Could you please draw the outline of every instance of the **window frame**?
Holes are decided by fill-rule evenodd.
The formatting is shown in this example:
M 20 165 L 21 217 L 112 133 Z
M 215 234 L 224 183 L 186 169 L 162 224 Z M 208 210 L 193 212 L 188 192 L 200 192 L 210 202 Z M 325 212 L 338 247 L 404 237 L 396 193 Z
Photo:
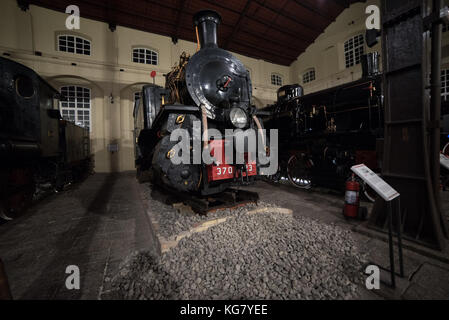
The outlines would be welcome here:
M 270 81 L 271 85 L 277 86 L 281 87 L 283 84 L 283 76 L 277 73 L 271 73 L 270 77 Z M 274 78 L 274 82 L 273 80 Z
M 61 116 L 66 120 L 72 122 L 77 125 L 86 128 L 86 120 L 88 123 L 87 128 L 92 132 L 92 92 L 91 88 L 79 85 L 65 85 L 60 87 L 60 93 L 66 97 L 66 101 L 60 101 L 59 110 L 60 108 Z M 73 120 L 64 116 L 64 111 L 73 111 L 74 120 Z M 73 89 L 73 95 L 68 94 L 71 87 L 75 88 Z M 79 112 L 82 112 L 82 120 L 79 119 L 80 115 Z M 67 89 L 67 95 L 63 93 L 66 87 Z M 69 101 L 70 97 L 74 97 L 74 101 Z M 89 116 L 87 120 L 85 119 L 86 115 Z M 78 99 L 82 99 L 82 101 L 78 101 Z M 69 106 L 73 103 L 73 107 Z M 81 92 L 78 90 L 81 89 Z M 81 96 L 78 94 L 81 93 Z
M 343 49 L 345 65 L 346 69 L 353 67 L 361 63 L 361 58 L 364 53 L 365 55 L 365 38 L 363 33 L 360 33 L 353 36 L 346 40 L 343 44 Z
M 315 80 L 316 80 L 316 71 L 314 67 L 307 69 L 303 72 L 302 76 L 302 80 L 303 84 L 306 84 L 311 82 Z M 307 80 L 306 82 L 306 78 L 307 76 Z M 313 79 L 312 77 L 313 74 Z
M 132 48 L 131 57 L 131 61 L 134 63 L 149 65 L 159 65 L 159 52 L 153 48 L 141 46 L 137 46 Z M 151 61 L 153 61 L 153 53 L 156 57 L 156 63 L 151 63 Z M 139 61 L 135 61 L 135 54 L 136 53 L 140 56 L 136 59 Z M 145 51 L 143 53 L 138 50 L 143 50 Z M 150 59 L 149 60 L 148 58 L 148 53 L 150 57 Z M 142 57 L 139 55 L 143 54 L 144 56 Z M 150 63 L 147 63 L 148 59 Z
M 67 53 L 80 55 L 91 56 L 92 54 L 92 41 L 89 39 L 80 35 L 67 33 L 62 33 L 57 35 L 56 39 L 56 43 L 57 51 Z M 69 40 L 68 36 L 73 38 L 73 52 L 68 49 L 72 48 L 68 46 Z M 82 48 L 82 52 L 77 52 L 79 48 L 77 47 L 78 43 L 78 40 L 81 40 Z M 61 40 L 66 42 L 65 46 L 66 50 L 61 50 Z M 66 39 L 61 39 L 62 37 L 66 37 Z M 88 49 L 86 49 L 86 45 L 88 45 Z

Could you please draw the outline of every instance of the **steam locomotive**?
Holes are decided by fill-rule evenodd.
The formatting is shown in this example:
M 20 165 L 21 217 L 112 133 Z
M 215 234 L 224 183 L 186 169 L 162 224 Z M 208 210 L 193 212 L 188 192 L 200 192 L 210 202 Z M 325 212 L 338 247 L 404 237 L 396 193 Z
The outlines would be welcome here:
M 176 192 L 200 195 L 210 195 L 220 193 L 231 186 L 251 183 L 259 173 L 260 168 L 257 155 L 248 149 L 250 139 L 235 132 L 231 134 L 224 131 L 229 128 L 243 130 L 259 135 L 262 126 L 256 115 L 256 108 L 251 105 L 252 88 L 249 73 L 241 62 L 229 52 L 219 48 L 217 44 L 217 27 L 221 21 L 220 14 L 211 10 L 203 10 L 194 15 L 193 22 L 197 31 L 198 51 L 191 57 L 185 53 L 181 55 L 179 63 L 166 77 L 166 88 L 152 85 L 143 87 L 141 98 L 135 105 L 134 109 L 136 146 L 136 165 L 139 178 L 146 177 L 156 184 Z M 178 150 L 178 140 L 172 141 L 171 137 L 177 129 L 183 129 L 186 134 L 182 142 L 187 148 L 187 152 L 192 151 L 184 162 L 175 164 L 173 159 L 182 154 L 182 150 Z M 204 155 L 211 156 L 212 162 L 208 164 L 204 159 Z M 220 133 L 222 137 L 210 136 L 211 131 Z M 232 158 L 244 160 L 234 164 Z M 243 148 L 235 148 L 242 142 Z
M 279 130 L 280 168 L 277 174 L 270 178 L 277 180 L 287 179 L 296 186 L 300 188 L 309 188 L 313 186 L 324 186 L 340 190 L 344 189 L 344 183 L 351 174 L 351 166 L 358 163 L 364 163 L 375 171 L 380 171 L 383 133 L 383 102 L 381 88 L 381 76 L 376 67 L 378 58 L 375 54 L 368 58 L 371 68 L 365 70 L 362 79 L 332 88 L 305 95 L 301 86 L 297 84 L 282 87 L 278 90 L 277 101 L 274 105 L 268 106 L 263 110 L 270 115 L 264 118 L 266 128 L 275 128 Z
M 30 68 L 5 58 L 0 58 L 0 218 L 7 220 L 30 204 L 34 198 L 46 193 L 60 190 L 68 183 L 81 178 L 85 173 L 89 172 L 91 168 L 89 130 L 62 119 L 59 110 L 59 93 Z
M 278 91 L 276 103 L 265 108 L 264 124 L 267 129 L 279 129 L 280 166 L 278 172 L 270 178 L 276 181 L 287 178 L 294 186 L 307 189 L 313 186 L 322 186 L 338 190 L 344 190 L 345 183 L 352 174 L 351 166 L 362 162 L 376 172 L 380 172 L 382 167 L 384 124 L 384 114 L 382 88 L 382 76 L 379 70 L 379 56 L 376 52 L 362 56 L 362 66 L 363 74 L 361 79 L 335 87 L 304 95 L 303 88 L 298 84 L 281 87 Z M 443 147 L 449 143 L 449 109 L 446 102 L 442 103 L 443 125 L 441 131 L 441 150 L 445 153 L 449 153 L 449 146 Z M 363 192 L 368 199 L 373 200 L 374 194 L 359 180 Z M 442 168 L 442 184 L 449 184 L 447 169 Z

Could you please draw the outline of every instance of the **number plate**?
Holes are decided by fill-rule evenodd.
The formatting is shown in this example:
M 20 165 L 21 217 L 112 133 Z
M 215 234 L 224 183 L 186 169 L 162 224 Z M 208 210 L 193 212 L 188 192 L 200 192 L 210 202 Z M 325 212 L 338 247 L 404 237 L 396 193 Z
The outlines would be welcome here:
M 254 162 L 250 163 L 249 162 L 246 166 L 247 168 L 248 176 L 253 176 L 257 174 L 257 170 L 256 163 Z M 244 176 L 246 176 L 246 173 L 244 172 L 241 174 Z
M 228 179 L 232 179 L 239 176 L 234 166 L 228 165 L 220 165 L 216 166 L 212 165 L 208 167 L 209 182 L 210 181 L 223 180 Z M 255 161 L 254 163 L 248 163 L 247 166 L 248 176 L 253 176 L 257 174 L 257 169 Z M 247 176 L 245 172 L 243 172 L 243 176 Z
M 217 166 L 213 166 L 211 167 L 212 171 L 212 180 L 218 180 L 231 179 L 234 177 L 235 173 L 235 169 L 233 166 L 227 165 L 221 165 Z

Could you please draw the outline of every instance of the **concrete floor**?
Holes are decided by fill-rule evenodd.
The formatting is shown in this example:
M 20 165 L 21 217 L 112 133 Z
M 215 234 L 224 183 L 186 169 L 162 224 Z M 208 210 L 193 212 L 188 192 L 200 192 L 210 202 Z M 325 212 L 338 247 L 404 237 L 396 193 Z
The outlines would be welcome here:
M 119 263 L 134 250 L 156 250 L 157 244 L 151 229 L 141 197 L 141 186 L 136 181 L 132 172 L 121 174 L 96 174 L 88 178 L 85 182 L 59 194 L 53 195 L 37 204 L 21 217 L 0 227 L 0 257 L 5 265 L 14 299 L 107 299 L 110 279 L 118 270 Z M 409 250 L 404 250 L 405 279 L 397 279 L 399 285 L 395 291 L 381 285 L 381 290 L 369 291 L 365 289 L 364 299 L 377 299 L 381 298 L 396 299 L 404 298 L 449 299 L 449 263 Z M 319 191 L 306 191 L 285 185 L 274 185 L 263 182 L 247 188 L 259 192 L 261 199 L 292 209 L 296 215 L 304 215 L 326 223 L 333 223 L 357 231 L 361 223 L 346 220 L 342 217 L 343 196 Z M 379 238 L 359 232 L 355 232 L 355 237 L 374 263 L 383 266 L 388 266 L 388 245 Z M 67 265 L 78 265 L 81 276 L 81 290 L 69 290 L 65 287 L 66 271 Z M 449 202 L 449 192 L 445 192 L 443 196 L 446 209 Z
M 98 174 L 89 177 L 85 182 L 59 194 L 52 195 L 39 203 L 17 219 L 0 226 L 0 256 L 4 263 L 14 299 L 96 299 L 107 290 L 108 278 L 117 271 L 119 263 L 134 250 L 152 249 L 154 244 L 144 210 L 139 197 L 138 186 L 132 173 L 114 175 Z M 67 265 L 77 265 L 80 270 L 80 290 L 66 290 L 65 279 L 69 276 L 65 272 Z

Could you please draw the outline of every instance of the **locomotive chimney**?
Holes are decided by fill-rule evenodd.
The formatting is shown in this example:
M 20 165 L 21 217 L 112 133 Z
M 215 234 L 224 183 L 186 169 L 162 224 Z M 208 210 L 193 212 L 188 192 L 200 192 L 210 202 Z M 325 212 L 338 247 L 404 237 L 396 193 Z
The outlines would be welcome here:
M 221 16 L 216 11 L 210 10 L 203 10 L 196 13 L 193 18 L 194 26 L 198 28 L 198 35 L 201 47 L 201 48 L 212 47 L 218 47 L 217 42 L 217 27 L 221 21 Z

